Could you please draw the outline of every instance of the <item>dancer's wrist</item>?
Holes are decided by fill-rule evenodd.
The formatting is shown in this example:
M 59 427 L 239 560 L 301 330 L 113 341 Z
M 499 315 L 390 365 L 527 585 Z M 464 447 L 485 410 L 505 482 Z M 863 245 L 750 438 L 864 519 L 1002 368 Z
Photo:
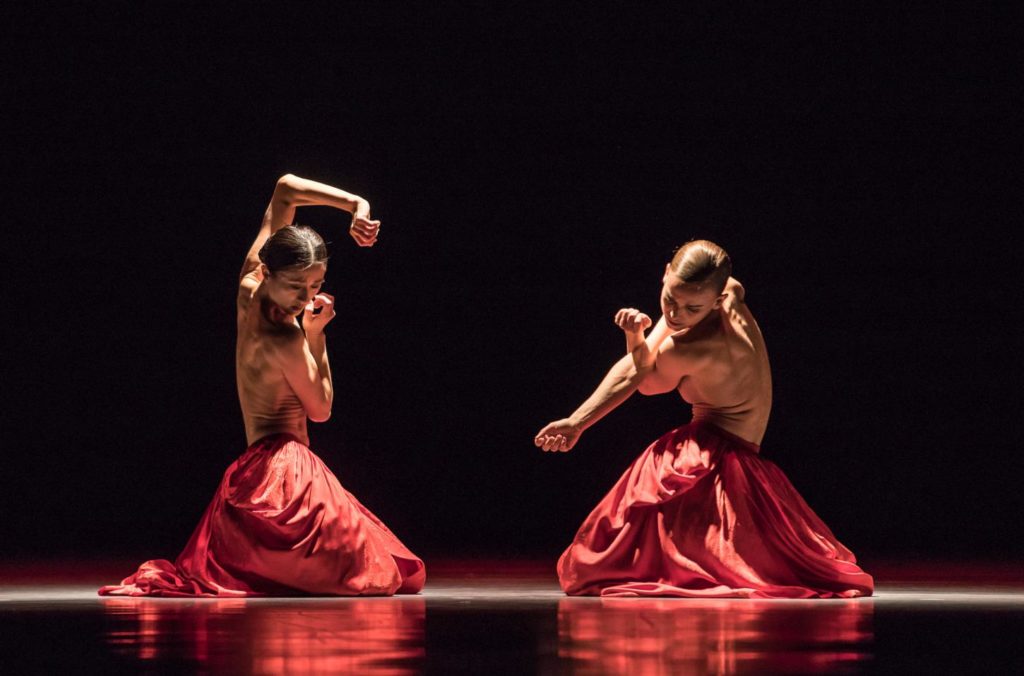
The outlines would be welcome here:
M 368 219 L 370 212 L 370 205 L 368 201 L 362 198 L 358 197 L 356 199 L 355 206 L 352 212 L 353 219 L 360 218 Z

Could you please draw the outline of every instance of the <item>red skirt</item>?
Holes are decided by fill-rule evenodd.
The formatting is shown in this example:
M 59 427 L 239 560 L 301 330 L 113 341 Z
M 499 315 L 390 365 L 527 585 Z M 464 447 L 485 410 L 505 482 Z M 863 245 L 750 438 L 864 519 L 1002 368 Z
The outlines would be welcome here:
M 819 598 L 871 596 L 874 579 L 857 566 L 854 554 L 841 544 L 806 503 L 777 466 L 759 456 L 759 447 L 707 423 L 695 422 L 669 432 L 646 449 L 587 518 L 557 565 L 562 590 L 571 595 L 797 598 Z
M 385 595 L 420 592 L 425 582 L 425 566 L 383 523 L 342 486 L 323 462 L 304 444 L 291 435 L 277 434 L 256 441 L 227 469 L 215 495 L 182 553 L 174 563 L 163 559 L 147 561 L 119 585 L 101 587 L 99 595 L 152 596 Z

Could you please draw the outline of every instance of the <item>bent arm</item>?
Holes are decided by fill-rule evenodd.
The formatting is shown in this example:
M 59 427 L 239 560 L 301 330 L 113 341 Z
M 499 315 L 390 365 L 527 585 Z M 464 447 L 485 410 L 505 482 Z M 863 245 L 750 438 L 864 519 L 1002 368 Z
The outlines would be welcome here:
M 631 356 L 635 367 L 641 376 L 646 377 L 656 366 L 656 357 L 660 346 L 671 333 L 663 315 L 651 331 L 649 335 L 645 338 L 642 331 L 625 331 L 627 353 Z
M 291 174 L 287 174 L 279 179 L 278 183 L 283 189 L 284 196 L 293 207 L 318 205 L 334 207 L 351 213 L 356 217 L 369 218 L 370 204 L 363 198 L 326 184 L 298 177 Z
M 638 385 L 638 390 L 644 395 L 655 395 L 665 393 L 677 389 L 686 372 L 685 360 L 679 353 L 673 338 L 666 338 L 650 359 L 651 365 Z
M 671 338 L 672 332 L 663 315 L 646 338 L 639 332 L 626 332 L 627 351 L 639 376 L 637 388 L 644 395 L 660 394 L 676 388 L 683 375 L 680 361 L 674 357 L 674 342 Z
M 243 282 L 248 275 L 258 277 L 255 282 L 262 280 L 258 273 L 260 268 L 259 251 L 270 237 L 283 227 L 293 222 L 296 208 L 302 206 L 322 205 L 330 206 L 350 212 L 356 217 L 368 218 L 370 206 L 365 199 L 329 185 L 287 174 L 278 179 L 274 192 L 265 212 L 260 229 L 246 256 L 240 276 Z
M 259 252 L 268 239 L 275 233 L 294 219 L 295 208 L 287 182 L 290 175 L 285 175 L 278 179 L 270 201 L 267 207 L 258 233 L 246 255 L 240 275 L 240 279 L 244 284 L 247 277 L 254 277 L 253 281 L 257 283 L 263 278 L 259 273 L 260 267 Z
M 333 401 L 333 386 L 326 348 L 326 340 L 323 333 L 312 333 L 304 339 L 301 331 L 297 330 L 279 346 L 280 366 L 288 383 L 302 404 L 309 419 L 315 422 L 324 422 L 330 418 Z
M 669 339 L 672 333 L 663 315 L 645 339 L 642 331 L 625 331 L 627 354 L 612 367 L 593 394 L 569 417 L 583 431 L 623 403 L 637 390 L 644 394 L 653 394 L 665 392 L 675 388 L 682 377 L 678 361 L 670 355 L 674 343 Z

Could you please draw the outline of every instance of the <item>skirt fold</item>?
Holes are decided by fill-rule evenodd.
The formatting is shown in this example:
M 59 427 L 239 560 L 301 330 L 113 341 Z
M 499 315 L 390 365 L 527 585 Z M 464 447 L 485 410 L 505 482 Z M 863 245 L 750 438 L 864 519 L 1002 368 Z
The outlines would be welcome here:
M 163 596 L 366 595 L 388 595 L 396 593 L 418 593 L 426 580 L 424 563 L 409 551 L 381 521 L 340 485 L 336 477 L 308 447 L 291 435 L 273 435 L 256 441 L 226 471 L 215 495 L 176 562 L 149 560 L 120 584 L 100 588 L 100 595 Z
M 695 422 L 667 433 L 645 449 L 588 517 L 559 561 L 558 574 L 563 589 L 570 595 L 815 598 L 868 596 L 873 592 L 873 578 L 858 567 L 853 553 L 841 544 L 798 493 L 778 466 L 760 457 L 758 447 L 707 423 Z

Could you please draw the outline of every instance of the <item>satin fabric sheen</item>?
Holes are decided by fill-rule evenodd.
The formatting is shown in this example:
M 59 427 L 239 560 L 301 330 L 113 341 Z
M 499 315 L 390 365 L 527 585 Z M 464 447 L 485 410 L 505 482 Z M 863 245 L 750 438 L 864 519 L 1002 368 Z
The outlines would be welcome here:
M 291 435 L 277 434 L 256 441 L 227 469 L 215 495 L 182 553 L 174 563 L 163 559 L 147 561 L 119 585 L 101 587 L 99 595 L 150 596 L 193 596 L 382 595 L 419 592 L 425 583 L 425 566 L 381 521 L 340 485 L 336 477 L 306 445 Z
M 583 523 L 573 542 L 558 561 L 558 576 L 563 590 L 570 595 L 785 598 L 822 598 L 871 596 L 874 579 L 858 567 L 854 554 L 841 544 L 806 503 L 778 467 L 759 456 L 759 447 L 705 422 L 696 421 L 669 432 L 649 446 L 629 468 Z

